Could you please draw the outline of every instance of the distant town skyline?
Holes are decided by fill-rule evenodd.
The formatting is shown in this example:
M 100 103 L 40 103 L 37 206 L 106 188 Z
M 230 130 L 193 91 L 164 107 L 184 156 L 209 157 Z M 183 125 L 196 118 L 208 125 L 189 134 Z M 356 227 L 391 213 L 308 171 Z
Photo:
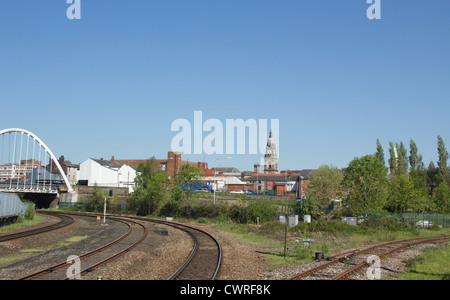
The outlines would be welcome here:
M 381 19 L 369 20 L 367 13 L 369 5 L 365 0 L 351 1 L 243 1 L 231 0 L 224 2 L 192 0 L 186 1 L 82 1 L 80 18 L 68 19 L 66 1 L 6 1 L 0 11 L 0 38 L 2 42 L 0 61 L 0 99 L 2 106 L 0 129 L 23 128 L 36 134 L 50 147 L 57 157 L 62 156 L 76 164 L 90 158 L 140 159 L 166 157 L 176 132 L 171 131 L 171 125 L 177 118 L 193 121 L 194 111 L 202 111 L 204 120 L 216 119 L 225 124 L 227 119 L 279 120 L 279 155 L 278 170 L 314 169 L 326 163 L 343 169 L 353 158 L 376 153 L 376 139 L 380 140 L 388 160 L 389 141 L 403 143 L 409 148 L 410 139 L 414 140 L 426 166 L 437 159 L 437 135 L 441 136 L 450 148 L 450 100 L 450 55 L 450 34 L 449 2 L 444 0 L 429 2 L 411 0 L 407 3 L 396 1 L 382 1 Z M 208 162 L 209 167 L 229 166 L 251 171 L 264 155 L 210 155 L 181 154 L 184 160 Z M 232 156 L 231 160 L 216 160 L 223 156 Z

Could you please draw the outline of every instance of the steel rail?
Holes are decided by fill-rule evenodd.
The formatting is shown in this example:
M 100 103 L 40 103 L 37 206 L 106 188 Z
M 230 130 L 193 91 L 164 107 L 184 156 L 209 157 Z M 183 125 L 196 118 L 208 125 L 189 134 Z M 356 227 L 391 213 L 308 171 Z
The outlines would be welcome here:
M 326 258 L 328 260 L 333 259 L 333 260 L 311 269 L 296 275 L 288 280 L 299 280 L 303 278 L 307 277 L 321 270 L 329 267 L 340 262 L 344 259 L 348 259 L 358 255 L 366 253 L 382 247 L 401 243 L 405 243 L 416 241 L 426 241 L 430 239 L 430 237 L 424 237 L 422 238 L 415 238 L 400 240 L 381 243 L 364 249 L 359 248 L 354 250 L 350 250 L 343 253 L 334 255 Z M 445 238 L 447 235 L 441 235 L 431 238 Z
M 128 226 L 128 230 L 126 233 L 115 240 L 103 246 L 88 252 L 79 256 L 80 259 L 86 258 L 90 256 L 100 252 L 118 243 L 130 235 L 133 230 L 131 224 L 121 219 L 117 218 L 110 217 L 110 219 L 120 222 Z M 53 272 L 55 270 L 67 265 L 66 261 L 62 262 L 47 268 L 22 277 L 17 280 L 27 280 Z M 144 225 L 131 221 L 132 222 L 141 225 L 144 229 L 144 236 L 136 243 L 123 251 L 121 251 L 119 255 L 114 255 L 114 258 L 128 251 L 133 248 L 138 244 L 144 240 L 147 235 L 147 231 Z M 70 215 L 76 215 L 86 217 L 97 217 L 93 215 L 83 214 L 70 213 Z M 89 269 L 93 269 L 93 268 L 98 266 L 99 264 L 90 267 L 82 272 L 83 273 Z M 103 261 L 105 263 L 113 258 Z
M 26 231 L 19 232 L 11 234 L 0 236 L 0 242 L 3 242 L 22 238 L 39 234 L 48 232 L 62 228 L 71 225 L 74 221 L 72 217 L 60 214 L 50 214 L 57 217 L 59 217 L 61 221 L 55 224 L 50 225 L 43 227 L 30 230 Z M 39 212 L 44 214 L 48 214 L 50 213 L 44 212 Z
M 129 217 L 132 219 L 136 219 L 169 226 L 186 232 L 191 236 L 194 242 L 193 248 L 186 260 L 182 264 L 172 275 L 167 278 L 167 280 L 174 280 L 182 274 L 182 273 L 191 262 L 198 252 L 200 245 L 196 236 L 194 232 L 199 232 L 207 236 L 213 241 L 217 248 L 218 253 L 217 258 L 217 264 L 215 267 L 211 280 L 215 280 L 220 270 L 222 259 L 222 249 L 220 243 L 212 235 L 207 232 L 197 228 L 180 223 L 173 222 L 169 221 L 160 220 L 134 217 Z
M 435 238 L 424 239 L 414 242 L 409 242 L 403 245 L 400 245 L 394 248 L 387 250 L 382 253 L 377 255 L 380 258 L 384 257 L 392 253 L 396 252 L 405 248 L 414 246 L 425 243 L 432 242 L 440 242 L 449 241 L 448 237 L 437 237 Z M 352 274 L 366 267 L 369 267 L 370 265 L 367 261 L 363 261 L 355 266 L 343 272 L 338 274 L 331 278 L 331 280 L 341 280 L 345 279 L 351 275 Z
M 78 274 L 74 275 L 74 276 L 83 274 L 91 271 L 96 268 L 113 260 L 119 256 L 120 256 L 128 252 L 143 242 L 143 240 L 147 237 L 148 233 L 148 231 L 146 227 L 142 224 L 134 221 L 130 221 L 138 225 L 143 228 L 144 233 L 139 240 L 134 243 L 125 249 L 93 265 L 83 270 Z M 118 221 L 121 219 L 112 218 Z M 64 280 L 68 280 L 71 278 L 67 278 Z

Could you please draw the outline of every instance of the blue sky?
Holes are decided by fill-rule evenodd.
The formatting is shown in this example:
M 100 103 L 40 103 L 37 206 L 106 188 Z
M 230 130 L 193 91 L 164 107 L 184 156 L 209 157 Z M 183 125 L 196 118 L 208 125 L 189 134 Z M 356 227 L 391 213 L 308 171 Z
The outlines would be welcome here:
M 317 168 L 324 163 L 344 168 L 352 158 L 374 153 L 378 137 L 388 155 L 388 141 L 409 143 L 410 138 L 415 140 L 426 164 L 437 159 L 437 136 L 441 135 L 450 148 L 450 17 L 450 2 L 446 0 L 381 1 L 382 20 L 368 20 L 365 13 L 369 6 L 365 0 L 230 0 L 224 1 L 202 0 L 126 0 L 81 0 L 81 20 L 69 20 L 65 14 L 69 4 L 64 0 L 4 0 L 0 8 L 0 94 L 1 110 L 0 129 L 18 127 L 30 130 L 41 138 L 57 156 L 62 155 L 76 164 L 90 157 L 147 158 L 153 155 L 164 159 L 176 133 L 170 130 L 173 121 L 182 117 L 193 122 L 194 110 L 202 110 L 204 119 L 215 118 L 225 123 L 225 119 L 280 119 L 280 148 L 279 169 Z M 232 155 L 233 160 L 217 164 L 250 171 L 261 155 Z M 205 160 L 213 167 L 216 158 L 226 156 L 182 155 L 191 161 Z

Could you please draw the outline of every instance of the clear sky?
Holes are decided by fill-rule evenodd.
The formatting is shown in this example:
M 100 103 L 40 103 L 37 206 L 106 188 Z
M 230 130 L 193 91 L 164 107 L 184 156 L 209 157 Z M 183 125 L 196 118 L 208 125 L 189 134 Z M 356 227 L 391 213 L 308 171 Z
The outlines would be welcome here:
M 344 167 L 354 158 L 375 152 L 377 137 L 382 142 L 387 158 L 389 141 L 409 143 L 410 138 L 415 140 L 426 165 L 437 160 L 437 136 L 441 135 L 450 149 L 450 0 L 381 0 L 381 20 L 369 20 L 366 15 L 369 4 L 361 0 L 81 0 L 81 20 L 69 20 L 65 12 L 70 5 L 64 0 L 3 0 L 0 7 L 0 98 L 1 108 L 0 129 L 16 127 L 27 129 L 41 138 L 57 156 L 63 155 L 74 163 L 79 163 L 90 157 L 134 159 L 151 157 L 165 158 L 176 133 L 171 131 L 171 123 L 180 117 L 194 122 L 194 110 L 202 111 L 204 120 L 214 118 L 223 122 L 227 119 L 280 119 L 280 146 L 279 169 L 317 168 L 324 163 Z M 232 155 L 232 161 L 217 161 L 217 165 L 235 167 L 250 171 L 261 155 Z M 218 155 L 183 155 L 183 159 L 194 161 L 204 160 L 214 167 Z

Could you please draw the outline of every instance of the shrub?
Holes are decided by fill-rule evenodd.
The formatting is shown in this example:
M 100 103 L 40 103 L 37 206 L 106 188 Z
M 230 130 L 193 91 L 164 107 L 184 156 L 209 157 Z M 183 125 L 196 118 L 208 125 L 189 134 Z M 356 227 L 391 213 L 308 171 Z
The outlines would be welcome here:
M 28 206 L 26 211 L 23 217 L 28 220 L 33 220 L 35 215 L 35 204 L 31 202 L 26 202 L 26 203 Z
M 181 215 L 182 211 L 182 207 L 180 202 L 175 200 L 170 200 L 163 205 L 159 212 L 159 216 L 167 217 L 170 216 L 175 217 Z
M 267 200 L 262 200 L 258 201 L 252 201 L 248 206 L 246 209 L 248 214 L 248 218 L 247 221 L 249 222 L 256 223 L 257 221 L 258 216 L 260 221 L 261 222 L 267 222 L 273 220 L 274 217 L 277 211 L 277 206 L 273 201 Z
M 380 226 L 384 229 L 388 230 L 389 231 L 407 231 L 411 229 L 411 228 L 410 224 L 395 216 L 386 216 L 380 220 Z

